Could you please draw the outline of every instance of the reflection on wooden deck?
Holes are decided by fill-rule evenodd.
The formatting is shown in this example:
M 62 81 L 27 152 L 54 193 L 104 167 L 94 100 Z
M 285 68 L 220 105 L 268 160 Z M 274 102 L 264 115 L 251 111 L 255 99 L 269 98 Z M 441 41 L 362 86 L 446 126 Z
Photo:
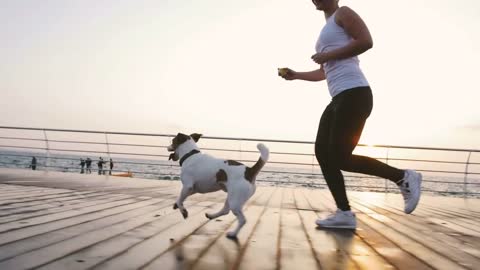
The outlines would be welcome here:
M 210 221 L 205 218 L 204 213 L 221 209 L 226 194 L 222 192 L 191 196 L 186 203 L 190 216 L 186 221 L 172 206 L 180 188 L 180 182 L 160 181 L 74 174 L 35 172 L 22 170 L 0 169 L 0 269 L 247 269 L 450 269 L 478 269 L 480 262 L 480 200 L 427 196 L 423 196 L 419 206 L 412 216 L 402 213 L 402 200 L 398 194 L 349 192 L 352 207 L 357 214 L 359 227 L 356 231 L 340 230 L 318 230 L 314 224 L 315 219 L 326 215 L 335 208 L 330 195 L 327 190 L 281 187 L 259 187 L 245 209 L 247 223 L 241 231 L 237 242 L 227 239 L 224 234 L 235 225 L 235 218 L 232 214 Z

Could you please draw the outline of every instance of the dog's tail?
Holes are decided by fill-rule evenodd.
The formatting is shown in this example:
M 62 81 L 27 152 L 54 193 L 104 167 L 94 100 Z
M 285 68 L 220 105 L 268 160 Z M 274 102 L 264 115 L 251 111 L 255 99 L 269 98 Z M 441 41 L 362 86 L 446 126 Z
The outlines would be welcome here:
M 257 145 L 257 149 L 260 151 L 261 155 L 260 159 L 264 161 L 264 164 L 268 161 L 269 157 L 269 150 L 264 144 L 260 143 L 258 144 Z
M 252 168 L 247 167 L 245 174 L 245 178 L 250 182 L 254 182 L 258 174 L 263 167 L 265 165 L 269 158 L 269 150 L 264 144 L 260 143 L 256 145 L 258 150 L 259 150 L 261 155 L 258 161 L 257 161 Z

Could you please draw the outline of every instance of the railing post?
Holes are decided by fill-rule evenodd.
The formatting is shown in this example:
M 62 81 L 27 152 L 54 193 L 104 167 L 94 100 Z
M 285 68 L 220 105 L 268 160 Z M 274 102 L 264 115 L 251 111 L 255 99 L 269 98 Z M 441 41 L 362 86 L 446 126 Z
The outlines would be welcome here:
M 388 184 L 389 180 L 385 179 L 385 192 L 388 193 L 389 191 L 389 189 Z M 386 159 L 386 163 L 388 166 L 389 156 L 389 149 L 391 148 L 387 147 Z
M 109 133 L 105 132 L 104 131 L 106 144 L 107 150 L 107 155 L 110 160 L 110 151 L 109 147 L 108 134 Z
M 241 138 L 239 141 L 239 151 L 240 157 L 239 155 L 239 160 L 242 160 L 242 144 L 243 140 Z
M 465 198 L 468 194 L 467 185 L 468 178 L 467 180 L 468 176 L 468 172 L 469 164 L 471 156 L 471 154 L 472 152 L 470 151 L 467 158 L 465 170 L 464 183 L 464 196 Z
M 46 162 L 45 160 L 45 165 L 46 171 L 49 171 L 49 163 L 50 155 L 49 144 L 47 134 L 45 129 L 43 129 L 44 137 L 45 137 L 45 141 L 47 153 Z
M 105 167 L 103 171 L 104 176 L 105 175 L 105 171 L 108 169 L 109 173 L 107 174 L 111 175 L 112 171 L 110 169 L 110 159 L 111 159 L 109 146 L 108 135 L 108 134 L 105 130 L 104 135 L 105 133 L 105 138 L 107 150 L 108 162 L 108 166 L 107 168 L 107 164 L 105 161 Z
M 312 179 L 311 184 L 314 184 L 315 181 L 318 181 L 318 179 L 315 179 L 314 176 L 314 169 L 316 160 L 315 153 L 313 153 L 312 156 L 311 174 Z

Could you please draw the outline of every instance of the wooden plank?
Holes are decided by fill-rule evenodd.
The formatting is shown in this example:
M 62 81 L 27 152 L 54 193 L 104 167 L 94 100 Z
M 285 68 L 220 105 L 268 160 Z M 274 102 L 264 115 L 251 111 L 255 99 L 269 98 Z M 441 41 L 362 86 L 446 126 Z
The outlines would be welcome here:
M 226 231 L 236 226 L 236 218 L 231 214 L 220 218 L 221 221 L 211 220 L 206 223 L 198 227 L 199 229 L 210 224 L 215 227 L 220 225 L 214 225 L 217 223 L 227 225 L 213 231 L 205 237 L 203 242 L 198 239 L 192 239 L 190 234 L 174 237 L 175 241 L 164 251 L 147 261 L 142 266 L 143 269 L 155 269 L 164 268 L 185 266 L 192 269 L 198 267 L 206 262 L 223 268 L 218 265 L 234 263 L 236 257 L 231 251 L 233 246 L 238 247 L 235 242 L 226 238 L 225 235 Z M 247 224 L 242 229 L 239 235 L 239 239 L 245 239 L 246 235 L 250 232 L 256 221 L 255 217 L 261 212 L 262 207 L 258 205 L 267 198 L 268 199 L 273 191 L 270 189 L 258 190 L 247 203 L 244 210 L 248 220 Z M 223 204 L 217 206 L 214 211 L 218 210 Z M 222 247 L 220 250 L 219 245 Z
M 469 268 L 480 264 L 480 260 L 456 247 L 451 245 L 452 242 L 449 243 L 449 237 L 442 234 L 438 234 L 429 227 L 423 226 L 414 222 L 416 220 L 410 220 L 410 222 L 403 222 L 401 217 L 395 217 L 392 215 L 387 216 L 388 212 L 383 212 L 377 208 L 373 210 L 360 204 L 355 202 L 352 206 L 373 218 L 382 222 L 386 225 L 401 233 L 420 244 L 431 250 L 436 252 L 442 256 L 451 260 L 462 266 Z M 444 241 L 440 241 L 440 239 L 444 239 Z
M 0 189 L 3 190 L 16 190 L 20 188 L 21 187 L 23 187 L 18 185 L 6 184 L 0 183 Z
M 2 215 L 0 216 L 6 216 L 28 210 L 40 210 L 48 208 L 57 205 L 61 205 L 70 203 L 75 200 L 80 199 L 86 199 L 95 198 L 112 195 L 112 194 L 107 193 L 93 192 L 81 194 L 72 195 L 71 197 L 67 197 L 56 199 L 48 199 L 36 202 L 22 203 L 16 204 L 9 207 L 0 208 Z
M 20 255 L 24 253 L 63 241 L 85 233 L 90 232 L 113 225 L 117 223 L 123 222 L 131 218 L 135 218 L 143 214 L 149 213 L 159 217 L 165 215 L 166 209 L 170 209 L 173 202 L 169 200 L 156 199 L 151 201 L 143 201 L 135 205 L 131 205 L 127 208 L 117 208 L 112 211 L 107 212 L 95 219 L 41 234 L 36 235 L 6 244 L 0 246 L 0 261 Z
M 47 207 L 52 204 L 58 203 L 67 202 L 74 199 L 81 198 L 92 198 L 92 197 L 108 195 L 109 193 L 91 191 L 89 192 L 77 192 L 71 196 L 59 198 L 47 199 L 42 200 L 33 202 L 19 203 L 13 203 L 9 205 L 5 206 L 0 206 L 0 213 L 15 213 L 15 211 L 19 211 L 25 209 L 29 209 L 31 206 L 31 209 L 37 209 L 43 207 Z
M 422 204 L 425 204 L 435 206 L 440 206 L 455 210 L 463 210 L 468 211 L 472 213 L 480 214 L 480 200 L 477 198 L 467 198 L 450 196 L 444 197 L 446 196 L 435 196 L 427 194 L 423 194 L 421 200 Z
M 141 224 L 135 227 L 128 226 L 128 227 L 123 226 L 128 230 L 116 231 L 116 235 L 106 238 L 106 236 L 99 239 L 92 239 L 89 242 L 78 244 L 75 238 L 62 242 L 58 248 L 65 246 L 70 248 L 69 253 L 65 253 L 63 257 L 39 268 L 44 270 L 49 269 L 69 269 L 69 270 L 90 268 L 103 262 L 110 258 L 121 254 L 133 246 L 148 240 L 148 239 L 169 228 L 178 226 L 182 221 L 182 217 L 178 214 L 178 210 L 174 210 L 170 205 L 163 209 L 164 215 L 156 219 L 147 219 Z M 198 203 L 189 207 L 189 210 L 192 220 L 202 216 L 205 209 L 208 204 L 204 203 Z M 103 234 L 102 229 L 89 232 L 93 237 L 99 233 Z M 127 225 L 132 219 L 122 222 Z M 145 219 L 144 215 L 134 219 Z M 146 215 L 152 217 L 152 213 Z M 78 237 L 86 236 L 84 234 Z M 123 267 L 118 269 L 124 269 Z
M 377 253 L 397 269 L 406 269 L 425 270 L 434 269 L 423 262 L 416 257 L 409 253 L 399 246 L 394 242 L 386 238 L 374 229 L 365 223 L 360 220 L 357 220 L 359 229 L 356 230 L 356 235 L 360 238 L 366 243 Z M 363 267 L 365 269 L 369 269 L 364 267 Z
M 281 229 L 280 252 L 281 255 L 280 260 L 280 269 L 316 269 L 321 267 L 318 260 L 317 260 L 312 246 L 308 238 L 308 233 L 306 232 L 298 211 L 292 189 L 286 189 L 283 195 L 283 200 L 281 216 Z
M 127 194 L 135 196 L 147 196 L 152 197 L 165 195 L 180 194 L 181 188 L 180 186 L 173 186 L 166 189 L 156 190 L 150 187 L 151 188 L 128 188 L 122 187 L 124 188 L 104 188 L 103 190 L 109 193 L 114 193 Z
M 41 187 L 33 186 L 29 186 L 10 184 L 1 184 L 0 182 L 0 190 L 12 191 L 13 192 L 27 190 L 40 190 L 44 189 Z M 1 177 L 0 179 L 2 179 Z
M 423 215 L 434 215 L 437 217 L 444 217 L 448 219 L 454 219 L 459 222 L 458 225 L 474 230 L 478 228 L 478 222 L 480 222 L 480 216 L 472 211 L 471 209 L 467 209 L 468 205 L 468 200 L 457 198 L 439 198 L 435 199 L 430 196 L 422 196 L 419 204 L 414 214 L 420 213 Z M 395 194 L 387 194 L 388 198 L 395 197 L 395 199 L 388 202 L 390 206 L 403 211 L 403 201 L 399 195 Z M 377 195 L 375 197 L 381 200 L 381 196 Z M 464 206 L 464 209 L 458 206 Z
M 430 197 L 427 198 L 422 198 L 419 205 L 426 210 L 437 212 L 443 214 L 456 216 L 461 217 L 467 217 L 476 221 L 480 221 L 480 214 L 472 209 L 467 208 L 467 202 L 459 203 L 459 205 L 455 205 L 451 202 L 440 201 L 436 200 L 433 203 Z M 459 200 L 454 200 L 457 201 Z
M 480 230 L 478 227 L 479 220 L 473 217 L 469 217 L 458 214 L 447 213 L 444 211 L 432 208 L 424 207 L 420 207 L 413 213 L 416 215 L 420 215 L 429 217 L 429 221 L 449 228 L 461 233 L 478 237 L 480 234 Z M 398 210 L 399 208 L 397 205 L 396 207 Z
M 98 205 L 109 202 L 121 200 L 122 199 L 130 198 L 133 196 L 127 195 L 123 195 L 120 194 L 116 195 L 110 195 L 98 198 L 86 200 L 84 198 L 76 200 L 73 200 L 68 203 L 62 203 L 55 207 L 55 205 L 50 205 L 50 207 L 37 210 L 26 209 L 22 211 L 18 211 L 8 215 L 0 217 L 0 224 L 2 224 L 15 221 L 16 222 L 20 221 L 24 222 L 28 222 L 32 218 L 70 211 L 84 208 L 89 206 Z
M 296 200 L 304 207 L 315 205 L 320 212 L 301 210 L 299 213 L 302 219 L 314 252 L 320 263 L 323 269 L 392 269 L 393 267 L 390 263 L 381 257 L 357 236 L 353 230 L 343 230 L 321 229 L 317 228 L 314 224 L 315 220 L 324 216 L 328 209 L 325 203 L 318 199 L 318 194 L 313 200 L 311 190 L 297 190 Z M 300 203 L 303 199 L 304 203 Z
M 0 207 L 0 225 L 14 225 L 11 231 L 0 232 L 0 269 L 25 269 L 29 268 L 54 269 L 122 269 L 126 268 L 163 269 L 380 269 L 475 269 L 480 259 L 479 222 L 478 200 L 469 200 L 424 196 L 413 215 L 403 214 L 403 202 L 400 194 L 388 194 L 349 192 L 352 207 L 357 212 L 358 228 L 355 232 L 346 230 L 318 230 L 313 222 L 336 208 L 329 191 L 297 188 L 258 187 L 257 192 L 249 202 L 245 211 L 248 221 L 240 233 L 238 243 L 225 238 L 225 232 L 237 224 L 232 214 L 209 222 L 203 215 L 206 206 L 214 203 L 216 211 L 223 205 L 224 193 L 193 196 L 186 201 L 191 217 L 186 221 L 170 207 L 182 187 L 178 181 L 156 186 L 156 182 L 133 179 L 114 181 L 105 177 L 87 177 L 65 174 L 23 176 L 11 174 L 9 182 L 21 181 L 21 185 L 0 185 L 0 192 L 9 191 L 8 197 L 13 201 L 24 200 L 29 190 L 33 194 L 49 193 L 51 186 L 72 191 L 62 198 L 50 198 L 45 194 L 41 199 L 13 204 L 16 208 Z M 83 213 L 81 208 L 114 196 L 132 196 L 134 202 Z M 23 227 L 13 223 L 32 219 L 37 225 Z M 162 199 L 140 197 L 146 195 L 154 196 Z M 94 196 L 93 192 L 105 192 L 99 196 Z M 0 169 L 0 182 L 5 180 Z
M 13 198 L 11 199 L 7 199 L 0 202 L 0 206 L 10 205 L 14 203 L 24 202 L 28 202 L 37 201 L 45 199 L 56 198 L 67 197 L 73 194 L 76 191 L 70 190 L 68 191 L 54 191 L 48 194 L 40 194 L 36 196 L 29 196 L 28 192 L 25 192 L 24 196 L 21 197 L 24 199 Z
M 17 256 L 11 259 L 0 262 L 0 269 L 25 269 L 38 267 L 51 262 L 86 247 L 90 246 L 118 235 L 141 226 L 150 222 L 158 220 L 156 216 L 151 213 L 147 213 L 129 220 L 119 223 L 77 236 L 61 242 Z
M 474 223 L 478 223 L 480 220 L 480 214 L 473 209 L 476 204 L 480 207 L 479 203 L 475 203 L 478 199 L 475 200 L 451 197 L 441 197 L 422 194 L 419 204 L 414 213 L 418 211 L 425 211 L 425 213 L 438 214 L 458 217 L 462 218 L 466 217 Z M 377 198 L 381 203 L 382 199 L 388 198 L 385 202 L 386 204 L 403 211 L 403 200 L 400 194 L 385 194 L 380 193 L 369 195 L 372 197 Z M 361 196 L 362 192 L 353 194 L 357 197 Z
M 29 189 L 19 190 L 14 192 L 10 191 L 10 192 L 2 190 L 0 190 L 0 194 L 2 194 L 2 195 L 0 199 L 0 204 L 4 203 L 4 202 L 13 200 L 19 198 L 31 197 L 48 195 L 66 193 L 73 192 L 72 190 L 50 189 L 43 188 L 41 189 Z
M 152 200 L 142 200 L 138 201 L 132 200 L 127 202 L 123 201 L 122 204 L 113 205 L 113 206 L 82 214 L 77 216 L 73 215 L 69 217 L 58 220 L 54 220 L 54 222 L 48 222 L 39 224 L 34 226 L 30 226 L 18 229 L 12 232 L 0 234 L 0 245 L 8 243 L 36 235 L 55 230 L 82 223 L 106 216 L 116 213 L 121 212 L 125 210 L 134 208 L 140 205 L 150 204 L 155 203 L 157 199 Z
M 430 218 L 424 217 L 420 215 L 405 215 L 402 210 L 397 209 L 378 202 L 365 202 L 365 200 L 358 201 L 355 197 L 353 201 L 369 208 L 383 215 L 387 215 L 392 219 L 419 232 L 426 232 L 440 242 L 437 245 L 446 245 L 456 250 L 462 251 L 475 257 L 480 258 L 480 242 L 478 238 L 466 237 L 464 235 L 457 234 L 456 231 L 452 230 L 447 227 L 431 222 Z
M 75 211 L 63 212 L 27 219 L 22 222 L 12 222 L 0 224 L 0 233 L 16 230 L 21 228 L 55 221 L 85 214 L 102 210 L 132 203 L 146 199 L 130 198 L 115 200 L 97 205 L 90 206 L 79 209 Z
M 424 222 L 428 224 L 436 224 L 448 228 L 452 231 L 454 231 L 459 234 L 464 235 L 471 237 L 478 238 L 480 234 L 480 229 L 478 229 L 478 223 L 473 219 L 469 220 L 460 215 L 451 215 L 447 214 L 443 211 L 438 211 L 431 209 L 420 203 L 415 212 L 411 216 L 420 216 L 425 217 L 426 220 Z M 403 201 L 401 201 L 397 194 L 388 194 L 384 195 L 384 198 L 389 198 L 382 200 L 382 195 L 377 194 L 373 196 L 379 204 L 385 204 L 399 211 L 403 211 Z M 398 197 L 394 200 L 390 199 L 393 197 Z M 359 196 L 358 194 L 355 196 Z M 365 200 L 364 198 L 361 200 Z
M 257 188 L 257 193 L 249 200 L 244 208 L 244 212 L 247 222 L 238 235 L 238 241 L 233 241 L 225 237 L 226 232 L 233 230 L 237 224 L 236 218 L 232 214 L 228 214 L 233 218 L 233 222 L 225 230 L 220 232 L 215 240 L 210 245 L 205 248 L 190 262 L 186 261 L 189 266 L 193 269 L 206 269 L 210 268 L 217 269 L 238 269 L 238 264 L 244 260 L 242 259 L 245 249 L 251 242 L 252 233 L 256 230 L 259 221 L 265 210 L 265 206 L 271 199 L 277 188 L 268 187 L 262 188 Z M 164 257 L 168 257 L 172 258 L 171 254 L 165 254 L 148 265 L 147 269 L 154 269 L 158 267 Z M 181 248 L 187 253 L 191 252 L 183 243 Z M 177 263 L 177 262 L 170 260 L 170 262 Z
M 244 253 L 238 269 L 256 269 L 258 270 L 279 269 L 280 265 L 280 221 L 282 208 L 281 207 L 284 189 L 282 188 L 276 188 L 262 215 L 256 228 L 252 233 L 248 245 L 244 249 Z M 207 269 L 203 267 L 206 264 L 199 264 L 199 269 Z M 203 262 L 207 262 L 211 260 L 207 257 L 203 258 Z M 258 259 L 258 254 L 262 254 L 262 260 Z
M 397 269 L 433 269 L 406 251 L 405 251 L 394 242 L 385 237 L 369 226 L 357 218 L 358 226 L 357 230 L 355 232 L 355 241 L 361 245 L 363 250 L 371 250 L 370 254 L 367 252 L 365 256 L 358 258 L 355 256 L 355 252 L 353 252 L 352 258 L 358 266 L 363 269 L 370 269 L 368 256 L 377 257 L 377 258 L 372 261 L 376 262 L 371 266 L 381 270 L 384 263 L 386 268 L 391 268 L 392 266 Z M 321 205 L 327 210 L 333 211 L 336 207 L 330 194 L 326 191 L 309 190 L 306 194 L 307 200 L 312 201 L 312 204 Z M 335 265 L 330 262 L 330 264 L 325 266 L 325 269 L 334 269 Z M 364 244 L 359 242 L 360 238 Z M 376 256 L 377 253 L 382 259 Z M 327 256 L 327 262 L 330 257 Z
M 203 212 L 197 214 L 190 217 L 185 222 L 181 222 L 174 227 L 171 227 L 152 237 L 130 248 L 121 254 L 97 266 L 95 269 L 121 269 L 119 268 L 138 269 L 160 254 L 166 251 L 170 247 L 171 239 L 182 239 L 196 231 L 200 227 L 207 223 L 208 221 Z M 216 208 L 221 207 L 224 203 L 215 203 L 217 204 L 208 205 Z
M 411 238 L 411 230 L 393 222 L 387 217 L 374 212 L 366 208 L 357 205 L 352 208 L 357 209 L 357 218 L 369 226 L 388 239 L 396 243 L 406 251 L 420 259 L 420 260 L 434 268 L 441 269 L 468 269 L 442 254 L 423 245 L 424 244 Z M 407 233 L 403 230 L 406 230 L 410 233 Z

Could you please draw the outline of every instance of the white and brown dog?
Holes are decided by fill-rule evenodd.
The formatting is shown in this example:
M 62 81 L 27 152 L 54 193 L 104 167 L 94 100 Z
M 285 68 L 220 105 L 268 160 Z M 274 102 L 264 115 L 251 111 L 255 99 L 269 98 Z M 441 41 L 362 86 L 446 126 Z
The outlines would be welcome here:
M 242 209 L 245 203 L 254 193 L 256 189 L 255 182 L 256 177 L 269 158 L 269 150 L 264 144 L 258 144 L 257 147 L 261 155 L 258 161 L 250 168 L 236 161 L 215 158 L 209 155 L 201 153 L 196 143 L 202 135 L 196 133 L 189 135 L 179 133 L 173 138 L 172 143 L 167 149 L 172 153 L 169 158 L 175 161 L 180 160 L 181 172 L 180 177 L 183 185 L 180 196 L 174 205 L 174 209 L 179 208 L 184 218 L 188 218 L 188 212 L 184 207 L 183 203 L 188 196 L 197 193 L 205 193 L 223 190 L 228 193 L 224 206 L 218 213 L 207 213 L 206 218 L 213 219 L 226 214 L 231 210 L 238 220 L 238 224 L 235 230 L 227 233 L 227 237 L 235 239 L 239 231 L 246 222 Z

